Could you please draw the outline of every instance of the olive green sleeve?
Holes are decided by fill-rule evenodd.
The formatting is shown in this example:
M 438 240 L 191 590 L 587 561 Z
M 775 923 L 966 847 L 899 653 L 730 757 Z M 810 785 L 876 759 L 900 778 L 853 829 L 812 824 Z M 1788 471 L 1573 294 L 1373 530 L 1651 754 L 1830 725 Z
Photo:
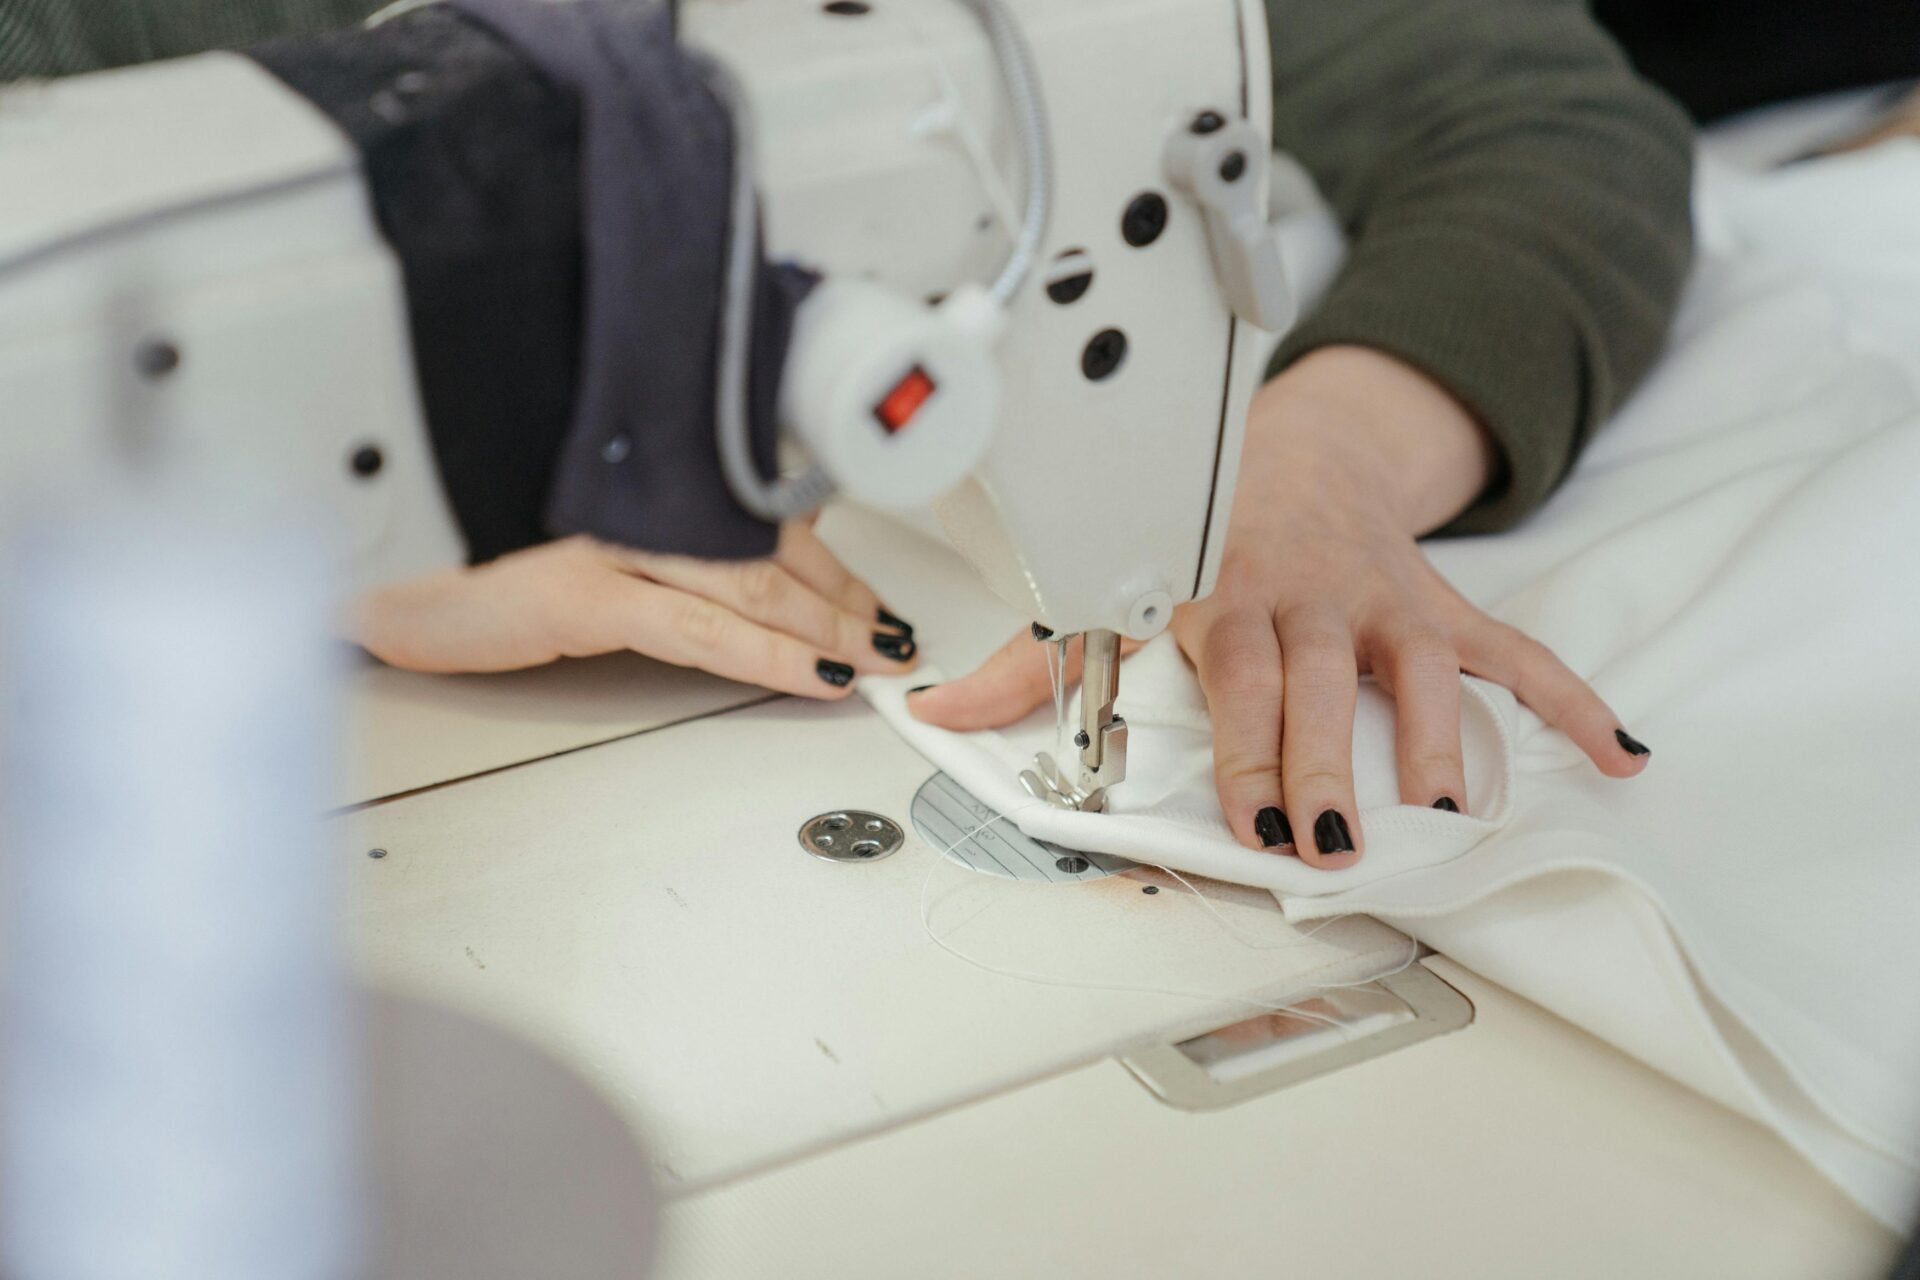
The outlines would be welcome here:
M 87 72 L 245 45 L 271 37 L 338 28 L 362 20 L 385 0 L 0 0 L 0 82 L 27 77 L 50 77 Z
M 1504 465 L 1485 495 L 1446 532 L 1487 532 L 1511 526 L 1546 500 L 1596 428 L 1639 382 L 1660 350 L 1690 259 L 1691 130 L 1680 108 L 1636 75 L 1578 0 L 1268 0 L 1274 63 L 1275 143 L 1312 173 L 1350 237 L 1350 256 L 1322 302 L 1284 339 L 1272 372 L 1326 344 L 1362 344 L 1405 360 L 1444 385 L 1479 418 L 1496 443 Z

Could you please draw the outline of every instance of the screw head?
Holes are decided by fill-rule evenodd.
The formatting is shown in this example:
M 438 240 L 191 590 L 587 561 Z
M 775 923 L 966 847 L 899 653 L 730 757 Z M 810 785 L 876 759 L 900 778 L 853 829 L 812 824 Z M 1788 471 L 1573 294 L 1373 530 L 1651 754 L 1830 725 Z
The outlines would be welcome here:
M 1168 218 L 1168 207 L 1164 197 L 1154 192 L 1146 192 L 1135 197 L 1128 205 L 1123 215 L 1121 227 L 1124 241 L 1132 247 L 1144 247 L 1157 240 L 1165 228 Z
M 377 475 L 384 468 L 384 456 L 382 450 L 375 444 L 362 444 L 351 454 L 349 461 L 350 469 L 355 476 L 361 479 L 369 479 Z
M 182 355 L 176 344 L 166 338 L 153 338 L 142 342 L 134 351 L 134 367 L 141 376 L 150 380 L 157 380 L 174 372 L 181 365 Z
M 1222 115 L 1215 111 L 1207 110 L 1201 112 L 1195 117 L 1190 126 L 1191 132 L 1197 135 L 1204 135 L 1213 133 L 1224 127 L 1225 121 Z
M 1076 854 L 1061 857 L 1056 860 L 1056 868 L 1063 873 L 1076 875 L 1084 872 L 1089 868 L 1090 864 L 1086 858 Z
M 1245 172 L 1247 167 L 1245 153 L 1236 150 L 1228 153 L 1221 161 L 1218 170 L 1222 179 L 1230 183 L 1238 180 Z
M 1095 334 L 1089 341 L 1083 353 L 1082 368 L 1084 376 L 1092 381 L 1101 381 L 1112 375 L 1123 364 L 1128 348 L 1126 336 L 1119 329 L 1108 329 Z
M 374 859 L 384 859 L 387 855 L 387 849 L 380 847 L 372 848 L 367 851 L 367 857 Z

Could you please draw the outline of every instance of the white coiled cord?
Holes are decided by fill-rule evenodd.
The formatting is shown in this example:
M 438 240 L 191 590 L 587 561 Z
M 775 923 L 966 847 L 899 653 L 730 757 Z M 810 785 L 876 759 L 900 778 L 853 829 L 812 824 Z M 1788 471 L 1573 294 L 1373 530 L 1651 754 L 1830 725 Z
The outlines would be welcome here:
M 745 96 L 727 71 L 708 58 L 700 60 L 708 80 L 729 110 L 733 124 L 732 203 L 717 373 L 716 434 L 723 474 L 737 501 L 754 516 L 776 524 L 816 509 L 833 493 L 833 481 L 816 464 L 794 476 L 769 481 L 761 476 L 752 458 L 746 402 L 751 341 L 752 295 L 758 264 L 758 204 L 753 182 L 752 141 Z M 1001 308 L 1008 306 L 1037 263 L 1051 214 L 1053 168 L 1051 136 L 1036 70 L 1024 39 L 1004 0 L 960 0 L 983 24 L 1022 134 L 1026 187 L 1025 216 L 1014 246 L 989 293 Z
M 1039 256 L 1051 214 L 1053 167 L 1051 134 L 1036 68 L 1024 37 L 1003 0 L 961 0 L 978 18 L 985 29 L 1012 104 L 1022 138 L 1026 185 L 1025 214 L 1018 238 L 990 292 L 995 301 L 1005 308 L 1031 273 Z
M 833 493 L 833 481 L 815 464 L 799 474 L 769 481 L 761 475 L 752 455 L 747 406 L 753 313 L 753 294 L 759 262 L 759 209 L 753 178 L 753 141 L 747 103 L 732 74 L 716 62 L 695 54 L 705 76 L 730 113 L 733 127 L 733 164 L 729 231 L 716 377 L 716 435 L 720 462 L 727 485 L 740 505 L 760 520 L 778 524 L 816 509 Z

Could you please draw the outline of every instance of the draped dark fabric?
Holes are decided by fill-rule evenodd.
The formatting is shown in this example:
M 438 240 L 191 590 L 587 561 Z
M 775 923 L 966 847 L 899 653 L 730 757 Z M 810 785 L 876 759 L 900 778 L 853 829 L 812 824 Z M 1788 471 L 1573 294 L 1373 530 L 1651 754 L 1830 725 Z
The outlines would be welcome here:
M 1772 102 L 1891 81 L 1920 78 L 1920 0 L 1591 0 L 1595 16 L 1621 44 L 1639 71 L 1679 100 L 1702 123 Z
M 732 148 L 726 114 L 671 41 L 663 12 L 652 5 L 479 3 L 428 7 L 377 26 L 261 44 L 247 53 L 335 121 L 359 149 L 376 217 L 402 268 L 421 398 L 443 484 L 476 562 L 562 534 L 584 533 L 644 549 L 724 559 L 770 555 L 778 531 L 740 508 L 725 485 L 714 440 L 714 374 Z M 756 300 L 750 412 L 756 452 L 769 469 L 775 449 L 774 406 L 792 315 L 812 281 L 804 271 L 762 264 Z

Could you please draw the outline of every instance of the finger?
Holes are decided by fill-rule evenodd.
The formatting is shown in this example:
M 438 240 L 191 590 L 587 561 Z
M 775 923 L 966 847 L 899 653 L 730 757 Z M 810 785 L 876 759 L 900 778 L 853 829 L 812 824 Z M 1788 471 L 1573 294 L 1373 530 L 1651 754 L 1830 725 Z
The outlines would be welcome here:
M 1283 803 L 1281 783 L 1283 684 L 1280 644 L 1271 618 L 1263 613 L 1238 613 L 1212 618 L 1205 631 L 1193 640 L 1190 655 L 1208 702 L 1213 724 L 1213 759 L 1217 791 L 1234 838 L 1249 848 L 1293 851 L 1294 838 Z
M 1433 631 L 1413 630 L 1384 639 L 1378 647 L 1385 653 L 1374 662 L 1376 675 L 1382 675 L 1396 702 L 1396 753 L 1401 803 L 1466 812 L 1468 803 L 1464 775 L 1460 729 L 1460 669 L 1458 655 L 1446 638 Z
M 1582 678 L 1565 665 L 1548 647 L 1517 630 L 1500 624 L 1489 624 L 1462 647 L 1466 669 L 1507 687 L 1546 722 L 1565 733 L 1607 776 L 1618 778 L 1634 777 L 1645 768 L 1651 752 L 1622 728 L 1616 715 Z
M 704 597 L 750 621 L 794 637 L 823 655 L 852 665 L 859 671 L 897 674 L 911 669 L 917 657 L 914 644 L 891 630 L 878 630 L 867 618 L 844 611 L 806 585 L 773 560 L 722 562 L 627 551 L 621 556 L 623 566 L 658 583 Z
M 1051 643 L 1037 641 L 1028 633 L 1020 633 L 969 675 L 917 691 L 908 698 L 910 711 L 920 721 L 963 732 L 1008 725 L 1053 700 L 1054 684 L 1047 665 Z M 1066 669 L 1061 678 L 1068 686 L 1080 676 L 1082 646 L 1068 645 Z
M 1284 733 L 1281 744 L 1281 770 L 1284 807 L 1296 824 L 1296 847 L 1304 861 L 1329 870 L 1354 864 L 1364 847 L 1352 782 L 1352 738 L 1358 675 L 1353 637 L 1343 622 L 1334 616 L 1297 611 L 1280 618 L 1279 638 L 1286 674 L 1283 698 Z
M 602 593 L 606 627 L 625 647 L 675 665 L 699 668 L 720 676 L 807 698 L 835 699 L 847 696 L 856 673 L 851 665 L 825 656 L 792 635 L 752 622 L 708 598 L 639 578 L 624 577 L 617 589 Z
M 864 582 L 845 567 L 834 553 L 813 532 L 810 526 L 792 524 L 783 527 L 775 560 L 799 581 L 852 616 L 912 638 L 914 629 L 884 609 L 876 593 Z

